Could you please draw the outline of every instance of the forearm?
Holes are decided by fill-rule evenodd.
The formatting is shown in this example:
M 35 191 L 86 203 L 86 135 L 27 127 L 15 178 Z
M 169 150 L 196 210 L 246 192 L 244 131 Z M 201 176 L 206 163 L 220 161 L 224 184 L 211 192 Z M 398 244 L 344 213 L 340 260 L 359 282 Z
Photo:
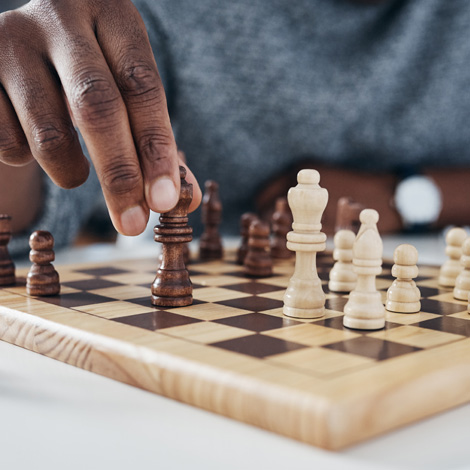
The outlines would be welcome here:
M 33 162 L 25 166 L 19 167 L 8 166 L 0 162 L 0 213 L 9 214 L 12 218 L 12 224 L 13 232 L 17 233 L 24 230 L 31 225 L 38 215 L 42 204 L 42 177 L 41 170 L 37 163 Z

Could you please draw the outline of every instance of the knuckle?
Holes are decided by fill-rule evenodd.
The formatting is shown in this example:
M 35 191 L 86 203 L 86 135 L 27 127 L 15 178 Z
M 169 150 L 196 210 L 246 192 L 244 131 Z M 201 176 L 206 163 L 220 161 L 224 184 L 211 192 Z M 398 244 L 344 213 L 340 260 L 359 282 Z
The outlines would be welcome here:
M 122 159 L 117 159 L 118 161 L 113 164 L 109 164 L 103 168 L 102 175 L 102 185 L 108 192 L 114 195 L 122 195 L 134 191 L 141 184 L 141 177 L 140 168 L 134 164 L 126 162 L 118 162 Z
M 86 71 L 79 74 L 79 78 L 72 89 L 70 102 L 73 109 L 78 112 L 78 115 L 84 119 L 96 125 L 109 119 L 116 115 L 120 110 L 120 96 L 118 91 L 114 85 L 104 73 L 97 71 Z
M 43 122 L 33 126 L 32 133 L 32 138 L 37 150 L 45 155 L 49 155 L 59 151 L 67 150 L 74 146 L 76 142 L 76 138 L 75 134 L 69 126 L 52 122 Z
M 131 62 L 133 63 L 128 63 L 123 66 L 118 77 L 117 78 L 120 89 L 129 97 L 136 99 L 142 102 L 151 101 L 162 101 L 164 94 L 158 73 L 151 65 L 145 62 Z
M 138 139 L 138 149 L 141 158 L 153 163 L 162 163 L 166 162 L 170 163 L 171 157 L 171 150 L 173 142 L 173 138 L 171 134 L 163 129 L 156 129 L 151 132 L 142 136 Z

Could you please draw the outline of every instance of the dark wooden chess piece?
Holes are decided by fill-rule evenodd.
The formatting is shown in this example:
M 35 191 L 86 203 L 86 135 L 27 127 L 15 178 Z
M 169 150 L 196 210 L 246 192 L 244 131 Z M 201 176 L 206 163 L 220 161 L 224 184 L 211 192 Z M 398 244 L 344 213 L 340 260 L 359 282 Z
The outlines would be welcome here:
M 293 217 L 286 198 L 283 197 L 276 200 L 275 210 L 271 218 L 273 237 L 271 245 L 271 254 L 273 258 L 286 259 L 292 257 L 293 252 L 288 249 L 286 245 L 287 241 L 286 237 L 288 232 L 292 230 Z
M 246 275 L 254 277 L 267 277 L 272 275 L 272 261 L 270 251 L 270 242 L 269 238 L 270 234 L 270 230 L 269 225 L 256 219 L 250 226 L 249 230 L 248 251 L 244 261 L 245 273 Z
M 221 238 L 218 229 L 221 221 L 222 209 L 222 205 L 219 197 L 218 188 L 218 183 L 209 179 L 205 184 L 205 191 L 202 202 L 202 221 L 204 225 L 204 232 L 201 236 L 200 241 L 200 259 L 221 259 L 223 254 Z
M 252 222 L 258 219 L 257 215 L 251 212 L 247 212 L 242 215 L 240 219 L 240 226 L 241 244 L 237 251 L 237 255 L 236 260 L 237 264 L 243 265 L 248 249 L 248 244 L 249 228 Z
M 193 186 L 185 181 L 186 169 L 180 165 L 181 190 L 179 202 L 172 210 L 159 216 L 160 224 L 154 227 L 155 241 L 162 243 L 162 259 L 154 281 L 151 288 L 151 301 L 154 306 L 175 307 L 191 305 L 193 301 L 192 294 L 192 285 L 184 261 L 184 244 L 192 241 L 192 229 L 188 224 L 188 209 L 193 196 Z
M 350 197 L 343 197 L 338 200 L 337 204 L 337 208 L 335 224 L 335 233 L 341 230 L 352 230 L 356 235 L 361 225 L 359 216 L 362 210 L 366 208 L 363 204 L 355 201 Z
M 56 258 L 53 250 L 54 244 L 54 239 L 50 232 L 44 231 L 36 231 L 30 236 L 29 243 L 31 249 L 30 254 L 30 260 L 33 264 L 27 276 L 26 290 L 29 295 L 36 296 L 52 296 L 60 293 L 60 286 L 59 275 L 51 263 Z
M 6 286 L 15 284 L 15 266 L 8 252 L 7 246 L 11 238 L 11 216 L 0 214 L 0 286 Z

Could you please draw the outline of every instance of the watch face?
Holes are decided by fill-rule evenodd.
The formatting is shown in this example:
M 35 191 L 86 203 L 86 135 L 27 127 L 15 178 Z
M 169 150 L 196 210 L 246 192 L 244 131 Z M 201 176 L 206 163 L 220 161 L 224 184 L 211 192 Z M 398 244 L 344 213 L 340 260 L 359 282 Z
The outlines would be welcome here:
M 406 225 L 418 225 L 431 224 L 437 221 L 442 208 L 442 199 L 440 190 L 431 178 L 421 175 L 416 175 L 405 179 L 398 184 L 395 193 L 395 204 L 398 211 Z

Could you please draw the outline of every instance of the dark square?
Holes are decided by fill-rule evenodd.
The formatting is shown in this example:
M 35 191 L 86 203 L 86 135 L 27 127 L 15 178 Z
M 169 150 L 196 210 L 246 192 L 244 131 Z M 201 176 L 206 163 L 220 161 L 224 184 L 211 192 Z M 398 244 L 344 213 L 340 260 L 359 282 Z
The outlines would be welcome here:
M 275 286 L 258 282 L 246 282 L 235 284 L 229 285 L 225 285 L 222 287 L 228 289 L 255 295 L 263 294 L 265 293 L 272 292 L 286 289 L 283 287 Z
M 223 301 L 217 302 L 215 303 L 252 312 L 264 311 L 277 308 L 281 308 L 283 305 L 282 301 L 262 297 L 252 296 L 235 299 L 231 299 Z
M 200 320 L 188 317 L 171 312 L 159 310 L 156 310 L 151 312 L 118 318 L 113 319 L 113 321 L 153 331 L 168 328 L 194 323 L 202 321 Z
M 228 276 L 232 276 L 240 278 L 244 278 L 248 280 L 253 279 L 254 277 L 246 275 L 243 270 L 239 271 L 227 272 L 220 273 Z M 273 272 L 271 276 L 257 277 L 255 278 L 258 279 L 267 279 L 275 277 L 278 277 L 282 274 L 275 273 Z
M 422 286 L 418 286 L 422 297 L 424 299 L 433 296 L 446 293 L 447 291 L 443 289 L 440 289 Z
M 453 317 L 443 316 L 417 323 L 413 326 L 417 326 L 434 330 L 470 337 L 470 320 L 466 320 Z
M 250 314 L 241 315 L 217 320 L 213 322 L 235 327 L 257 332 L 261 332 L 284 327 L 300 324 L 300 322 L 287 318 L 277 317 L 260 313 L 252 313 Z
M 258 334 L 255 334 L 247 336 L 210 344 L 212 346 L 254 357 L 261 358 L 299 349 L 306 347 L 297 343 L 296 343 Z
M 389 341 L 363 335 L 350 340 L 329 344 L 321 346 L 325 348 L 366 357 L 381 361 L 420 350 L 422 348 L 418 348 Z
M 121 269 L 110 267 L 101 267 L 99 268 L 93 268 L 80 270 L 76 270 L 76 272 L 82 273 L 95 276 L 106 276 L 120 274 L 129 272 L 129 271 Z
M 468 310 L 467 309 L 466 305 L 462 305 L 460 304 L 431 299 L 421 299 L 421 311 L 424 312 L 442 315 L 448 315 Z
M 82 306 L 102 303 L 107 302 L 115 301 L 115 299 L 86 292 L 78 292 L 76 293 L 72 293 L 55 296 L 47 297 L 41 297 L 41 300 L 48 303 L 68 308 L 76 308 Z
M 81 280 L 61 283 L 65 286 L 77 289 L 89 291 L 90 290 L 100 289 L 112 287 L 122 286 L 123 284 L 99 278 L 95 278 L 91 279 Z

